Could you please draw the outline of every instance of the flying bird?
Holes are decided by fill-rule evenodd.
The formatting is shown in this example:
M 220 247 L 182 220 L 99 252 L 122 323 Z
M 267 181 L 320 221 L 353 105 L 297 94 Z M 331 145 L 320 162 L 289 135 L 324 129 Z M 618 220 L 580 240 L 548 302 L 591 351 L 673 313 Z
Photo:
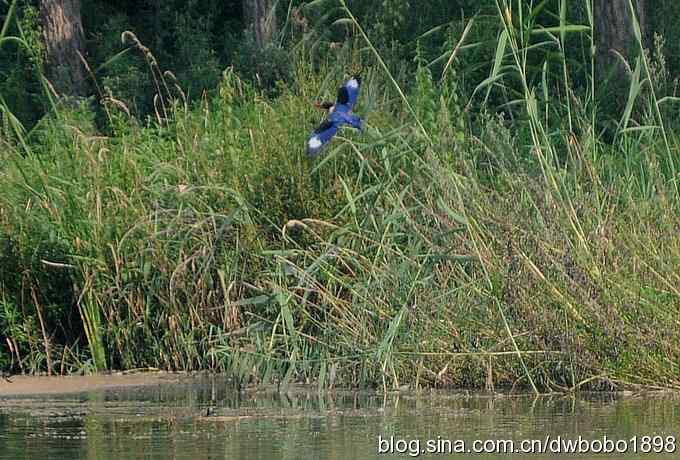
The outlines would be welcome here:
M 362 119 L 352 113 L 352 111 L 357 101 L 361 84 L 361 76 L 355 75 L 347 81 L 338 90 L 336 103 L 326 102 L 320 103 L 316 101 L 315 106 L 320 109 L 327 110 L 328 114 L 326 118 L 311 134 L 307 142 L 306 153 L 310 156 L 315 156 L 319 154 L 322 149 L 333 137 L 341 126 L 348 125 L 363 132 L 363 127 L 364 123 Z

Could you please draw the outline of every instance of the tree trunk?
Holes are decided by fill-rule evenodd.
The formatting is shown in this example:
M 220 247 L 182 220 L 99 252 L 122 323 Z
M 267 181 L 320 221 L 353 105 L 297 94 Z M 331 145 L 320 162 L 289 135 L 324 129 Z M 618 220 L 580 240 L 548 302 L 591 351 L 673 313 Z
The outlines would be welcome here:
M 639 49 L 635 36 L 634 24 L 628 0 L 594 0 L 593 11 L 595 31 L 595 42 L 597 49 L 597 55 L 599 64 L 597 73 L 601 76 L 613 70 L 620 74 L 622 78 L 626 68 L 617 54 L 618 53 L 629 62 Z M 633 0 L 644 43 L 646 19 L 645 8 L 646 0 Z
M 59 95 L 82 96 L 86 95 L 85 69 L 79 54 L 84 55 L 84 37 L 81 19 L 80 6 L 80 0 L 40 0 L 40 14 L 46 53 L 45 68 L 47 76 Z
M 243 0 L 243 5 L 244 21 L 247 28 L 251 28 L 255 35 L 256 42 L 259 47 L 263 47 L 270 43 L 276 31 L 277 27 L 276 15 L 274 9 L 277 0 Z

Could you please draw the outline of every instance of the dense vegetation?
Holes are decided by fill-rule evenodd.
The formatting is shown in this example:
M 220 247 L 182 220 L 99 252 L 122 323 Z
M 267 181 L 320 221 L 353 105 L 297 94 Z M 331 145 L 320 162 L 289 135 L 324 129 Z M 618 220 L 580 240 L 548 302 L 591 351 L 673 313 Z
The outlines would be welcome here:
M 39 28 L 29 4 L 7 20 L 0 36 L 0 108 L 0 368 L 13 372 L 69 372 L 150 367 L 183 370 L 208 369 L 229 372 L 242 382 L 318 382 L 319 386 L 344 385 L 520 386 L 542 391 L 634 385 L 680 387 L 678 152 L 674 65 L 665 58 L 663 36 L 637 41 L 625 75 L 625 91 L 614 97 L 600 77 L 592 50 L 594 22 L 588 2 L 433 1 L 423 14 L 412 14 L 415 2 L 386 0 L 373 9 L 368 2 L 318 1 L 278 5 L 281 27 L 274 43 L 259 48 L 243 29 L 236 2 L 165 2 L 154 18 L 135 13 L 131 2 L 91 2 L 84 19 L 95 96 L 76 100 L 54 98 L 41 76 Z M 369 123 L 364 135 L 345 130 L 319 159 L 305 157 L 304 141 L 321 116 L 310 102 L 332 98 L 343 78 L 361 69 L 365 80 L 357 110 Z

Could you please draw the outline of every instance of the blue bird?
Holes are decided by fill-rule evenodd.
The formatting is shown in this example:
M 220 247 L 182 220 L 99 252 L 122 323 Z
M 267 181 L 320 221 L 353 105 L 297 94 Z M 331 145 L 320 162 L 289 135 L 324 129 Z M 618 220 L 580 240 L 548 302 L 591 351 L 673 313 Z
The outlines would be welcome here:
M 322 149 L 333 137 L 341 126 L 348 125 L 363 132 L 363 127 L 364 123 L 362 119 L 352 113 L 352 111 L 357 101 L 361 84 L 361 76 L 355 75 L 340 87 L 337 94 L 337 99 L 335 103 L 326 102 L 320 103 L 315 103 L 316 107 L 328 111 L 327 117 L 311 134 L 306 146 L 306 153 L 310 156 L 315 156 L 319 154 Z

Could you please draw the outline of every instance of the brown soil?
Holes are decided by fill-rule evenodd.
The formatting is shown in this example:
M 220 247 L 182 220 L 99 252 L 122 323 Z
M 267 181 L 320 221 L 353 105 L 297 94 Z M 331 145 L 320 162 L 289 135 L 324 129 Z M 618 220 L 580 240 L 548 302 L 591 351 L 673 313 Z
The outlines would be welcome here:
M 36 376 L 11 376 L 8 382 L 5 378 L 0 378 L 0 397 L 13 396 L 21 396 L 47 394 L 61 394 L 85 392 L 126 387 L 179 383 L 183 375 L 161 372 L 152 373 L 120 374 L 105 374 L 86 376 L 63 376 L 50 377 Z

